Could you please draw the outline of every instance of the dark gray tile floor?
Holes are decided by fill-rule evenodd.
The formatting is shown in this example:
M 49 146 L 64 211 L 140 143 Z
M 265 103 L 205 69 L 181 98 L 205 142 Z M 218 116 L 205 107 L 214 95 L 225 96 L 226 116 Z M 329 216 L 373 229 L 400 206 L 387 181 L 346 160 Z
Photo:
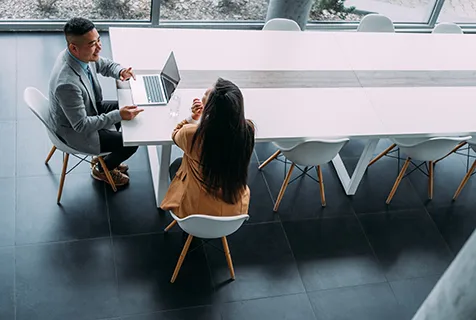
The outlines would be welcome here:
M 452 203 L 451 198 L 466 169 L 466 159 L 459 155 L 452 156 L 437 164 L 435 170 L 435 199 L 429 203 L 426 198 L 426 177 L 418 171 L 405 178 L 390 206 L 384 204 L 398 171 L 397 161 L 386 157 L 369 168 L 355 196 L 347 197 L 331 164 L 323 167 L 328 207 L 321 208 L 318 184 L 308 177 L 298 179 L 289 186 L 278 213 L 271 211 L 284 176 L 284 163 L 275 160 L 261 172 L 257 170 L 258 160 L 262 161 L 275 151 L 271 144 L 256 144 L 256 156 L 250 165 L 249 184 L 251 191 L 250 220 L 229 239 L 237 280 L 231 283 L 223 254 L 209 245 L 202 247 L 195 240 L 191 246 L 197 249 L 188 255 L 175 285 L 169 281 L 184 242 L 183 235 L 178 229 L 165 235 L 162 231 L 172 218 L 156 209 L 146 151 L 143 147 L 129 160 L 131 185 L 117 193 L 90 178 L 87 165 L 81 165 L 67 176 L 61 207 L 55 203 L 62 157 L 56 153 L 48 166 L 43 163 L 51 146 L 43 128 L 26 107 L 22 97 L 25 87 L 34 85 L 46 93 L 49 73 L 55 58 L 64 45 L 63 35 L 48 33 L 0 34 L 1 58 L 5 62 L 0 78 L 0 151 L 0 319 L 137 320 L 162 319 L 320 319 L 410 319 L 476 226 L 474 210 L 476 182 L 470 181 L 457 202 Z M 341 151 L 345 163 L 352 171 L 365 144 L 365 140 L 353 140 Z M 114 81 L 101 78 L 105 99 L 115 99 Z M 110 57 L 110 44 L 105 33 L 103 54 Z M 382 140 L 377 149 L 383 150 L 390 142 Z

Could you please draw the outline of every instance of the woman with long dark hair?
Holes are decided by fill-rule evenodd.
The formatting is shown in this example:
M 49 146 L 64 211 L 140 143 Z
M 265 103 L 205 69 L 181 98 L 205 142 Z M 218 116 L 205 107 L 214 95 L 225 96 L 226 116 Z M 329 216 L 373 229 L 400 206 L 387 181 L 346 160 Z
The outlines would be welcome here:
M 254 127 L 252 122 L 244 118 L 244 103 L 243 96 L 239 88 L 230 81 L 219 78 L 213 87 L 207 91 L 201 101 L 197 99 L 193 100 L 192 116 L 178 124 L 173 132 L 172 137 L 176 145 L 184 151 L 184 157 L 177 160 L 170 166 L 171 184 L 161 205 L 162 210 L 171 210 L 180 218 L 193 214 L 202 214 L 218 216 L 228 216 L 248 213 L 250 192 L 247 183 L 248 169 L 254 146 Z

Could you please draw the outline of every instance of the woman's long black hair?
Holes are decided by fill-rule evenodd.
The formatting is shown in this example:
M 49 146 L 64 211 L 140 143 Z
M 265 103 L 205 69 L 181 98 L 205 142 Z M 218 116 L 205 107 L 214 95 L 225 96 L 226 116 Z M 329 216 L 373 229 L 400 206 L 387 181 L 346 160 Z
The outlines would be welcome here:
M 254 127 L 251 121 L 245 119 L 244 112 L 244 103 L 243 96 L 239 88 L 232 82 L 219 78 L 209 93 L 208 98 L 203 109 L 201 122 L 192 140 L 192 149 L 196 142 L 199 147 L 200 161 L 204 185 L 208 193 L 230 204 L 235 204 L 240 199 L 242 191 L 246 188 L 247 183 L 248 169 L 254 146 Z

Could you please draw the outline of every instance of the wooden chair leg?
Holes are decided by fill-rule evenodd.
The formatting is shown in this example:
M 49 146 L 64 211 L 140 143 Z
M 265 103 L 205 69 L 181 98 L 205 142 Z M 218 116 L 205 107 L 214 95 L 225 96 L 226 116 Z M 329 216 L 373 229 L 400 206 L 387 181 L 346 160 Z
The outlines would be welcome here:
M 390 146 L 382 152 L 372 160 L 369 162 L 368 167 L 369 167 L 380 159 L 387 154 L 393 149 L 396 147 L 396 144 L 393 144 Z
M 234 270 L 231 256 L 229 248 L 226 237 L 222 237 L 222 242 L 226 258 L 230 273 L 232 279 L 234 280 L 235 278 L 235 274 Z
M 107 167 L 102 157 L 100 156 L 98 156 L 98 159 L 105 174 L 114 192 L 118 191 L 117 190 L 117 188 L 111 175 L 108 168 Z
M 177 224 L 177 222 L 178 221 L 174 220 L 164 229 L 164 232 L 168 232 L 171 228 Z
M 387 206 L 389 204 L 390 204 L 391 201 L 396 192 L 397 189 L 410 163 L 411 158 L 407 158 L 398 176 L 390 193 L 386 201 Z
M 45 164 L 48 164 L 49 161 L 55 152 L 57 148 L 55 147 L 57 146 L 52 146 L 52 147 L 45 161 Z
M 277 158 L 281 152 L 282 151 L 278 150 L 272 155 L 257 168 L 260 170 L 263 168 L 273 160 Z
M 319 183 L 320 189 L 321 203 L 322 207 L 325 207 L 326 205 L 325 193 L 323 180 L 322 171 L 320 166 L 319 164 L 316 168 L 318 176 Z
M 465 142 L 460 142 L 456 147 L 447 154 L 441 158 L 435 161 L 434 160 L 434 164 L 435 164 L 440 161 L 447 157 L 458 150 L 459 149 L 467 143 L 467 142 L 463 141 Z
M 171 279 L 171 283 L 174 283 L 177 277 L 183 262 L 186 255 L 190 246 L 193 237 L 192 235 L 188 235 L 188 237 L 181 253 L 178 261 Z
M 284 180 L 276 201 L 273 211 L 276 212 L 277 212 L 280 203 L 283 197 L 288 184 L 293 170 L 295 166 L 295 165 L 293 162 Z
M 61 199 L 63 189 L 65 180 L 68 163 L 69 158 L 69 154 L 65 152 L 63 162 L 62 173 L 60 179 L 60 183 L 58 191 L 57 200 L 57 204 L 59 204 Z
M 476 168 L 476 160 L 475 160 L 472 165 L 471 167 L 464 177 L 456 191 L 453 197 L 453 200 L 456 200 L 459 195 L 466 184 L 469 180 L 469 179 Z
M 429 161 L 429 169 L 428 194 L 428 198 L 431 200 L 433 197 L 434 176 L 434 163 L 433 161 Z

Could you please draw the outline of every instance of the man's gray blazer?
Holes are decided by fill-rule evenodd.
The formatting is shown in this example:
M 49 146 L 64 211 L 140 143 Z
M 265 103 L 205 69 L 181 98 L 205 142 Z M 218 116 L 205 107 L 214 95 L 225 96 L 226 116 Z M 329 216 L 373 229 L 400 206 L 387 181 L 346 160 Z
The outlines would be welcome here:
M 78 62 L 65 50 L 58 56 L 50 78 L 49 87 L 50 113 L 50 124 L 53 131 L 65 141 L 67 145 L 81 152 L 92 154 L 100 154 L 100 146 L 98 130 L 110 128 L 114 124 L 122 120 L 118 109 L 105 114 L 101 111 L 102 91 L 97 77 L 97 73 L 110 77 L 119 78 L 122 67 L 113 61 L 101 57 L 97 62 L 90 62 L 89 67 L 91 71 L 94 84 L 93 88 L 87 74 Z

